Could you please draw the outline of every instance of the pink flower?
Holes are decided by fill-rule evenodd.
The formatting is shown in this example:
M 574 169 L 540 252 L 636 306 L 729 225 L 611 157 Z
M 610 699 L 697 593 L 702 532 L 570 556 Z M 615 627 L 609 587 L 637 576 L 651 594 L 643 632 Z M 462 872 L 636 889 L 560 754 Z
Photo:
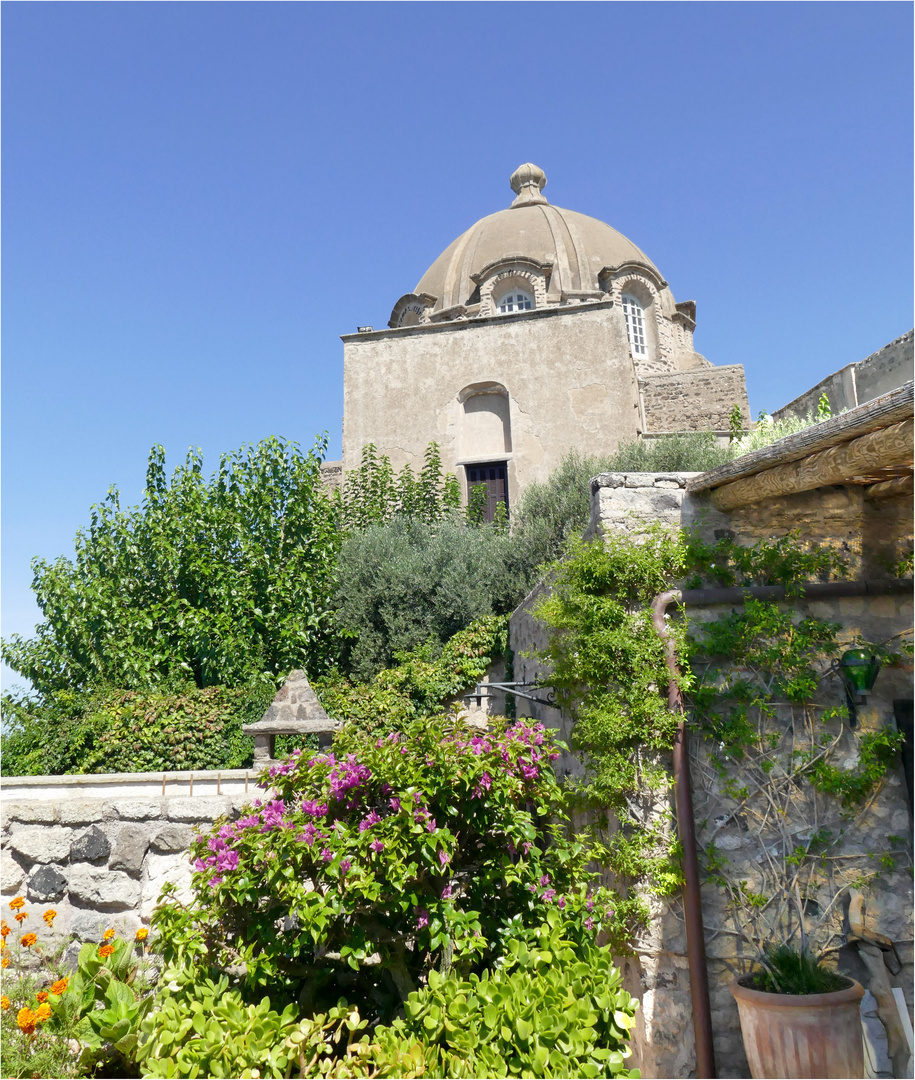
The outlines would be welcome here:
M 341 872 L 345 874 L 352 868 L 352 862 L 349 858 L 345 858 L 347 859 L 342 860 L 340 866 Z
M 542 899 L 548 902 L 552 900 L 556 894 L 554 889 L 546 889 L 542 894 Z
M 208 886 L 213 887 L 221 883 L 223 879 L 222 876 L 217 875 L 208 880 Z
M 426 909 L 418 908 L 417 911 L 417 929 L 420 929 L 429 925 L 429 913 Z
M 384 846 L 383 842 L 379 840 L 374 840 L 369 846 L 371 850 L 375 852 L 379 852 L 383 850 Z
M 541 876 L 539 883 L 542 887 L 548 886 L 550 883 L 550 879 L 549 875 L 545 874 L 546 875 Z
M 430 817 L 426 824 L 426 828 L 430 833 L 435 832 L 437 827 L 436 820 Z
M 389 804 L 391 808 L 394 812 L 399 812 L 401 809 L 401 802 L 399 798 L 395 797 L 391 797 L 389 800 Z
M 439 860 L 441 865 L 443 866 L 447 865 L 450 861 L 450 857 L 444 850 L 440 850 L 438 854 Z
M 585 922 L 585 927 L 590 931 L 594 928 L 594 920 L 589 916 Z
M 589 898 L 586 904 L 586 908 L 589 912 L 593 911 L 595 905 L 593 899 Z
M 328 862 L 332 861 L 333 855 L 330 849 L 325 847 L 321 852 L 321 857 L 324 862 Z
M 561 896 L 557 901 L 557 907 L 563 910 L 566 906 L 566 900 Z
M 449 883 L 442 889 L 441 896 L 442 899 L 446 899 L 450 898 L 453 894 L 453 890 L 451 884 Z
M 366 831 L 381 820 L 378 814 L 373 810 L 360 822 L 359 827 L 360 833 Z

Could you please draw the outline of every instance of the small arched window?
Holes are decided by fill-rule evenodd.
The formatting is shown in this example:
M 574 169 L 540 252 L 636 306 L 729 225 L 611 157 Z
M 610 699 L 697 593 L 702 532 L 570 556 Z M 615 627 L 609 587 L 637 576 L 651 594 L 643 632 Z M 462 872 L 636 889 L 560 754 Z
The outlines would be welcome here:
M 647 356 L 647 345 L 644 315 L 644 310 L 638 299 L 632 294 L 624 293 L 621 299 L 632 356 Z
M 529 310 L 533 310 L 534 304 L 533 297 L 528 293 L 523 290 L 515 289 L 505 295 L 499 300 L 498 311 L 501 314 L 512 313 Z

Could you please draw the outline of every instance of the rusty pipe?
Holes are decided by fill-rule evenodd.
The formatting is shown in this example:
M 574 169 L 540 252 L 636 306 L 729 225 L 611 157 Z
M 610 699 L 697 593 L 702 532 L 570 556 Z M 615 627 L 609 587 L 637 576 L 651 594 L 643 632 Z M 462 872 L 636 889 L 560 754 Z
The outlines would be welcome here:
M 684 877 L 684 909 L 691 998 L 698 1078 L 715 1078 L 716 1074 L 706 960 L 698 859 L 696 843 L 683 697 L 678 682 L 679 673 L 674 639 L 666 623 L 665 614 L 669 606 L 682 600 L 682 590 L 670 590 L 656 596 L 651 605 L 653 624 L 665 647 L 666 662 L 670 675 L 668 686 L 668 707 L 680 717 L 673 749 L 673 771 L 678 832 L 683 853 L 682 862 Z

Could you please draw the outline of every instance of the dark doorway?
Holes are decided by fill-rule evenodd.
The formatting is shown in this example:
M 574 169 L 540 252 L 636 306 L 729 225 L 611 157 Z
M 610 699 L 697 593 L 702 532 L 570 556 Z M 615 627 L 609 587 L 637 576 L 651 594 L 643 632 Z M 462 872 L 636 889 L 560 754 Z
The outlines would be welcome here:
M 500 503 L 504 505 L 507 518 L 508 510 L 507 462 L 497 462 L 466 466 L 468 489 L 469 494 L 476 485 L 484 485 L 486 496 L 483 508 L 483 521 L 492 522 L 496 516 L 497 508 Z

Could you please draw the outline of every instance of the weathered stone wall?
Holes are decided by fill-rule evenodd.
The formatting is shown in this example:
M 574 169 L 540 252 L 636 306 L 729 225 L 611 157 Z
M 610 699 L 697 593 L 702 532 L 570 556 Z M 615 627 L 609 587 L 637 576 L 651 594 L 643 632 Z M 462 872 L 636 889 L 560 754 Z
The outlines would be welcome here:
M 493 458 L 508 458 L 509 500 L 514 506 L 521 490 L 533 480 L 545 480 L 569 450 L 607 453 L 622 441 L 636 438 L 640 425 L 636 379 L 624 327 L 610 304 L 592 304 L 345 336 L 344 341 L 344 405 L 343 466 L 347 471 L 358 466 L 363 446 L 370 442 L 390 458 L 394 469 L 420 465 L 430 439 L 439 444 L 444 470 L 463 476 L 461 461 L 492 457 L 490 447 L 476 455 L 464 433 L 465 417 L 461 394 L 469 388 L 496 384 L 508 395 L 508 445 Z
M 911 529 L 911 514 L 901 506 L 867 502 L 859 488 L 829 488 L 724 515 L 683 489 L 690 474 L 605 474 L 592 480 L 592 521 L 587 535 L 596 536 L 600 528 L 626 534 L 654 521 L 676 528 L 681 522 L 699 529 L 710 541 L 725 534 L 750 543 L 800 529 L 805 538 L 844 545 L 854 574 L 880 569 L 879 577 L 889 575 L 884 560 L 897 552 Z M 632 1063 L 646 1078 L 695 1075 L 695 1058 L 689 976 L 682 909 L 679 901 L 651 902 L 651 924 L 636 945 L 635 956 L 622 962 L 627 988 L 640 999 Z M 911 820 L 903 770 L 895 769 L 860 815 L 836 827 L 849 830 L 835 853 L 851 867 L 881 871 L 867 890 L 867 929 L 893 939 L 903 964 L 901 973 L 886 975 L 892 985 L 903 987 L 911 1009 L 913 949 L 911 866 Z M 809 826 L 810 805 L 792 801 L 774 839 L 743 813 L 730 817 L 737 806 L 726 790 L 736 771 L 722 775 L 710 765 L 708 745 L 693 739 L 691 750 L 695 810 L 700 848 L 706 852 L 711 841 L 729 861 L 728 875 L 759 886 L 768 857 L 786 854 L 774 845 L 796 841 Z M 737 972 L 746 970 L 747 948 L 735 934 L 724 889 L 709 883 L 702 890 L 716 1061 L 719 1076 L 749 1077 L 736 1006 L 728 987 Z M 878 596 L 794 604 L 798 612 L 838 622 L 849 640 L 857 636 L 881 642 L 912 627 L 912 602 L 910 597 Z M 549 586 L 543 582 L 512 615 L 510 630 L 517 679 L 549 678 L 535 657 L 523 655 L 545 648 L 548 635 L 530 611 Z M 859 720 L 864 730 L 892 722 L 894 700 L 911 696 L 911 671 L 903 668 L 885 668 Z M 533 716 L 569 740 L 574 720 L 559 710 L 519 701 L 519 714 Z M 909 846 L 897 860 L 898 870 L 882 869 L 878 861 L 890 834 L 907 838 Z M 840 965 L 867 986 L 871 980 L 855 949 L 845 946 L 839 955 Z M 670 792 L 659 792 L 649 810 L 664 830 L 673 826 Z M 848 890 L 832 913 L 835 933 L 848 935 Z M 581 761 L 571 752 L 558 761 L 561 775 L 581 776 Z M 690 608 L 689 617 L 697 622 L 720 617 L 728 607 Z M 837 749 L 848 764 L 854 752 L 847 733 Z M 823 689 L 836 704 L 842 700 L 841 687 L 827 684 Z M 787 727 L 797 719 L 784 710 L 778 720 Z M 884 1052 L 881 1075 L 893 1075 Z
M 893 498 L 868 499 L 864 485 L 835 485 L 795 494 L 770 498 L 724 513 L 713 508 L 708 493 L 688 493 L 683 501 L 682 525 L 696 529 L 707 540 L 727 534 L 748 545 L 762 540 L 798 534 L 803 541 L 838 549 L 847 564 L 851 577 L 882 578 L 894 576 L 893 568 L 911 546 L 913 535 L 912 502 L 910 495 Z
M 43 939 L 63 940 L 72 935 L 78 942 L 99 941 L 108 926 L 131 938 L 138 927 L 147 926 L 163 885 L 170 880 L 187 899 L 192 870 L 187 851 L 195 835 L 223 815 L 234 817 L 259 793 L 252 787 L 250 794 L 155 797 L 124 795 L 112 798 L 55 798 L 51 784 L 42 791 L 46 797 L 3 803 L 0 824 L 2 831 L 2 864 L 0 870 L 3 903 L 19 894 L 27 898 L 32 921 Z M 52 932 L 42 928 L 41 915 L 51 907 L 58 912 Z
M 749 426 L 751 420 L 742 365 L 726 365 L 715 367 L 709 366 L 681 372 L 653 376 L 640 381 L 639 388 L 646 431 L 655 433 L 666 432 L 719 430 L 728 428 L 731 411 L 735 404 L 739 406 L 745 427 Z
M 602 473 L 591 480 L 591 520 L 584 538 L 589 539 L 597 535 L 603 527 L 616 533 L 626 533 L 643 529 L 646 524 L 658 524 L 672 529 L 679 526 L 686 485 L 689 479 L 699 474 L 691 472 L 667 473 L 632 472 L 628 473 Z
M 826 393 L 833 415 L 876 399 L 913 379 L 914 364 L 913 359 L 913 332 L 909 331 L 858 363 L 848 365 L 828 376 L 813 387 L 772 414 L 776 420 L 789 416 L 802 417 L 815 414 L 820 397 Z

